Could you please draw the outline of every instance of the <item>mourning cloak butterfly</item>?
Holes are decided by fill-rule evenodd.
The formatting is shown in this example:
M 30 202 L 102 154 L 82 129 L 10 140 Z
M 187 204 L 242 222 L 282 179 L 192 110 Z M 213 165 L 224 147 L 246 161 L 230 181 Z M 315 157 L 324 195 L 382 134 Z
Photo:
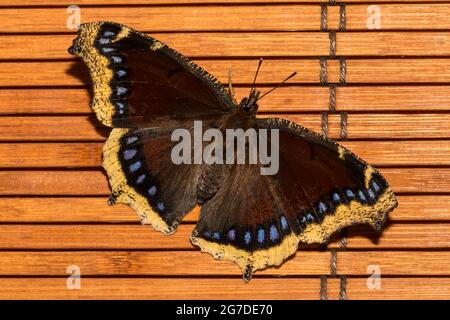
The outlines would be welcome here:
M 91 105 L 99 121 L 113 128 L 103 148 L 103 165 L 107 172 L 112 192 L 109 203 L 125 203 L 135 209 L 143 222 L 166 234 L 172 233 L 186 214 L 201 203 L 200 218 L 191 236 L 192 243 L 219 259 L 233 260 L 243 271 L 244 280 L 248 281 L 255 270 L 279 265 L 297 251 L 299 243 L 326 243 L 332 234 L 349 225 L 365 223 L 380 231 L 386 219 L 386 215 L 397 206 L 396 198 L 384 178 L 377 170 L 337 143 L 292 122 L 276 118 L 255 118 L 260 91 L 252 88 L 249 97 L 236 104 L 232 90 L 227 90 L 211 75 L 188 59 L 159 41 L 120 24 L 105 22 L 82 24 L 69 52 L 83 59 L 89 69 L 93 85 L 93 97 Z M 199 162 L 175 164 L 170 154 L 177 143 L 171 139 L 173 131 L 180 128 L 192 133 L 194 120 L 202 122 L 203 128 L 228 129 L 278 129 L 279 170 L 273 175 L 260 174 L 262 163 L 250 164 L 207 164 Z

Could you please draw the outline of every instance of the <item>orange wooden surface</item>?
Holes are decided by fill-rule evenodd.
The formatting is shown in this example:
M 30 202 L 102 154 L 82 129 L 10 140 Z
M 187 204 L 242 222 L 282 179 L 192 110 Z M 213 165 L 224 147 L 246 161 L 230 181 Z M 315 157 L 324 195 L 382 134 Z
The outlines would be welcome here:
M 98 123 L 89 107 L 89 78 L 83 65 L 66 52 L 75 32 L 66 27 L 68 0 L 3 0 L 0 4 L 0 209 L 0 298 L 47 298 L 228 299 L 320 299 L 320 276 L 328 276 L 328 299 L 339 299 L 339 280 L 331 277 L 330 263 L 336 257 L 336 274 L 347 276 L 346 292 L 349 299 L 450 299 L 450 86 L 450 0 L 346 1 L 346 31 L 336 31 L 336 55 L 346 58 L 346 85 L 336 87 L 336 114 L 328 114 L 329 137 L 340 138 L 340 112 L 347 112 L 347 140 L 341 143 L 379 168 L 398 195 L 399 207 L 391 213 L 386 229 L 379 237 L 371 228 L 358 226 L 348 229 L 347 250 L 341 250 L 340 236 L 336 234 L 328 246 L 301 245 L 296 255 L 281 267 L 258 272 L 249 284 L 243 284 L 238 268 L 230 262 L 217 261 L 193 247 L 188 239 L 199 212 L 190 213 L 173 236 L 165 236 L 139 223 L 135 212 L 124 205 L 106 206 L 109 187 L 100 163 L 101 149 L 109 130 Z M 327 79 L 331 84 L 339 82 L 340 63 L 330 57 L 330 35 L 320 30 L 320 0 L 259 0 L 80 0 L 82 22 L 104 19 L 125 23 L 165 42 L 193 59 L 225 83 L 230 66 L 239 98 L 247 94 L 259 57 L 265 58 L 257 84 L 266 90 L 293 71 L 299 72 L 289 85 L 276 91 L 261 102 L 262 115 L 284 117 L 321 132 L 321 113 L 329 110 L 330 88 L 320 84 L 320 57 L 327 56 Z M 67 290 L 67 267 L 77 265 L 81 270 L 81 290 Z M 376 5 L 381 11 L 380 29 L 367 28 L 368 5 Z M 339 6 L 328 7 L 328 29 L 339 29 Z M 381 273 L 380 286 L 375 288 L 370 283 L 374 268 Z

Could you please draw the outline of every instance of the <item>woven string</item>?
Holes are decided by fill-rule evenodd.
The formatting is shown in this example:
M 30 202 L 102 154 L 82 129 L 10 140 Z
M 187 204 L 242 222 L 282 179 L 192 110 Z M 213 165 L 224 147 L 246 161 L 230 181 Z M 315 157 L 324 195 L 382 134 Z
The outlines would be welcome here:
M 321 12 L 320 31 L 329 33 L 329 58 L 334 59 L 338 58 L 339 62 L 339 85 L 346 85 L 346 59 L 342 57 L 337 58 L 336 53 L 337 48 L 336 31 L 328 31 L 328 5 L 337 5 L 336 0 L 329 0 L 329 4 L 321 3 Z M 320 81 L 321 85 L 329 87 L 329 107 L 327 112 L 321 112 L 321 126 L 322 132 L 326 137 L 329 133 L 328 118 L 328 113 L 336 113 L 336 89 L 337 85 L 328 83 L 327 57 L 320 57 Z M 347 280 L 347 276 L 338 276 L 337 269 L 337 255 L 338 251 L 343 251 L 347 249 L 346 229 L 341 232 L 340 245 L 339 249 L 331 249 L 330 266 L 330 277 L 340 279 L 340 285 L 339 300 L 347 300 L 347 293 L 346 288 Z M 339 31 L 342 32 L 346 31 L 346 6 L 344 2 L 339 5 Z M 340 112 L 340 136 L 341 140 L 347 140 L 347 112 Z M 327 276 L 321 276 L 320 281 L 320 300 L 328 300 L 327 289 Z

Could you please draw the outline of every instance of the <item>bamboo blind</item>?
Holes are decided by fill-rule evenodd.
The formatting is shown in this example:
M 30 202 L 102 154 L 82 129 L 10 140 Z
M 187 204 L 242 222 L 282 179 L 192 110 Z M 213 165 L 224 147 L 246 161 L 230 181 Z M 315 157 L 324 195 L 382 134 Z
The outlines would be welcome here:
M 1 0 L 0 5 L 0 285 L 0 298 L 105 298 L 206 299 L 210 298 L 235 299 L 446 299 L 450 298 L 450 85 L 450 1 L 375 0 L 370 3 L 358 0 L 347 0 L 345 5 L 321 0 L 79 0 L 82 21 L 107 20 L 119 22 L 149 33 L 190 57 L 226 83 L 227 69 L 232 66 L 238 96 L 246 95 L 258 58 L 265 58 L 257 85 L 268 88 L 294 70 L 300 74 L 287 86 L 276 91 L 262 103 L 262 112 L 284 117 L 341 140 L 344 145 L 379 168 L 398 195 L 399 206 L 391 215 L 387 228 L 380 237 L 366 227 L 350 228 L 342 239 L 338 234 L 328 246 L 301 246 L 296 256 L 281 267 L 258 272 L 249 284 L 243 284 L 238 268 L 229 262 L 219 262 L 193 248 L 188 239 L 198 213 L 189 215 L 174 235 L 167 237 L 138 223 L 135 213 L 126 206 L 107 207 L 106 200 L 109 190 L 106 177 L 100 166 L 101 147 L 109 132 L 95 120 L 89 107 L 88 76 L 84 68 L 66 52 L 75 32 L 67 28 L 68 6 L 75 3 L 64 0 Z M 71 290 L 66 287 L 69 265 L 78 265 L 81 272 L 81 290 Z M 371 265 L 379 268 L 381 275 L 380 287 L 368 286 Z M 372 26 L 372 15 L 378 12 L 380 20 Z

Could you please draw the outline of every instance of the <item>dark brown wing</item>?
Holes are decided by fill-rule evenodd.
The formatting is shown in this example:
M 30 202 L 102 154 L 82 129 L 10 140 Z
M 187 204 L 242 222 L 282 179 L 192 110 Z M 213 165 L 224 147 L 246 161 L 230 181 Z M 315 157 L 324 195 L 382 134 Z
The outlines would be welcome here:
M 95 22 L 81 25 L 78 35 L 73 44 L 69 49 L 70 53 L 80 56 L 88 66 L 93 84 L 93 94 L 92 107 L 100 121 L 106 125 L 116 127 L 175 127 L 188 119 L 200 120 L 204 118 L 223 114 L 235 107 L 224 87 L 211 75 L 188 59 L 157 40 L 123 25 L 109 22 Z
M 386 214 L 395 208 L 397 204 L 394 194 L 378 171 L 335 142 L 287 120 L 275 119 L 262 119 L 257 121 L 258 128 L 274 129 L 279 130 L 279 170 L 274 176 L 264 176 L 260 174 L 260 165 L 235 165 L 215 196 L 202 207 L 200 220 L 191 237 L 192 242 L 216 257 L 236 262 L 243 271 L 245 280 L 249 280 L 253 271 L 275 265 L 279 265 L 288 257 L 296 252 L 299 242 L 312 243 L 325 243 L 333 233 L 340 229 L 353 224 L 367 223 L 380 230 L 386 218 Z

